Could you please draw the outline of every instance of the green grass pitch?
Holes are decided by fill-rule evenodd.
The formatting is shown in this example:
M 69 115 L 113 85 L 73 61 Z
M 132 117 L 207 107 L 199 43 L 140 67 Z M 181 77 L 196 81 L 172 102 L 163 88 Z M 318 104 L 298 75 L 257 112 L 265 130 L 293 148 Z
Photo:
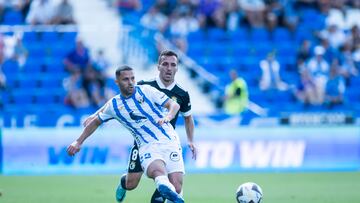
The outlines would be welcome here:
M 184 196 L 187 203 L 236 203 L 235 196 L 235 192 L 238 186 L 243 182 L 252 181 L 257 183 L 262 187 L 264 194 L 264 203 L 302 203 L 306 202 L 313 203 L 335 203 L 342 202 L 351 203 L 360 202 L 360 172 L 325 172 L 321 173 L 248 173 L 186 174 L 184 182 Z M 0 203 L 111 203 L 115 203 L 114 191 L 120 176 L 112 175 L 100 175 L 96 176 L 0 176 Z M 143 177 L 142 181 L 136 190 L 128 192 L 125 203 L 148 203 L 154 189 L 154 184 L 150 179 Z

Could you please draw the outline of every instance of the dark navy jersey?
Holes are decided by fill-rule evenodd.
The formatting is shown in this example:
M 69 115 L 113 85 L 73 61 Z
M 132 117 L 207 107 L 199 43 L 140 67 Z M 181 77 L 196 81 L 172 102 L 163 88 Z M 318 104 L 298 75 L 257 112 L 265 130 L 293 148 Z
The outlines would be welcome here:
M 180 109 L 179 111 L 174 118 L 170 121 L 171 125 L 175 128 L 179 112 L 180 112 L 185 116 L 189 116 L 191 113 L 191 107 L 190 98 L 188 92 L 186 91 L 181 87 L 177 84 L 170 90 L 169 89 L 161 88 L 158 83 L 156 79 L 152 79 L 154 80 L 145 81 L 143 80 L 138 82 L 138 85 L 149 85 L 153 87 L 154 87 L 160 91 L 165 93 L 167 96 L 180 105 Z

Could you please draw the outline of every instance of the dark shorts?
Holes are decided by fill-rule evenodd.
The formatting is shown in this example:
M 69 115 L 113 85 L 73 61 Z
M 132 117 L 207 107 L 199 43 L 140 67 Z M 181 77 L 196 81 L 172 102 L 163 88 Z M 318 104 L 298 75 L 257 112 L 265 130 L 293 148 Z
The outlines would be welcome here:
M 130 155 L 130 157 L 128 167 L 128 173 L 134 173 L 143 172 L 140 161 L 139 152 L 137 145 L 134 142 L 134 145 L 131 150 Z

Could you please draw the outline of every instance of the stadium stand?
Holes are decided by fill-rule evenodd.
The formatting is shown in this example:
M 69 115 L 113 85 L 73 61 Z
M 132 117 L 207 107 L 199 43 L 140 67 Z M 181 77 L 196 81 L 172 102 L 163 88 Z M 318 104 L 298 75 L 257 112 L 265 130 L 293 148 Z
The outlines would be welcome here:
M 312 104 L 305 101 L 298 101 L 294 94 L 300 81 L 300 71 L 297 66 L 297 51 L 304 40 L 310 41 L 312 45 L 310 53 L 313 57 L 313 49 L 321 43 L 322 39 L 320 34 L 329 27 L 329 15 L 330 11 L 339 9 L 350 10 L 360 14 L 356 1 L 344 1 L 339 5 L 333 2 L 301 1 L 261 1 L 265 6 L 264 22 L 260 22 L 255 25 L 248 21 L 248 15 L 239 19 L 235 29 L 231 29 L 225 24 L 215 22 L 202 24 L 198 11 L 201 6 L 202 1 L 169 1 L 166 8 L 159 7 L 160 11 L 171 11 L 170 14 L 163 12 L 169 19 L 171 24 L 172 15 L 185 7 L 191 11 L 187 11 L 200 22 L 202 28 L 191 32 L 187 35 L 187 50 L 179 46 L 185 53 L 208 71 L 218 77 L 218 84 L 209 84 L 216 87 L 204 88 L 208 91 L 218 91 L 218 93 L 208 92 L 217 96 L 214 101 L 221 99 L 225 86 L 229 82 L 228 71 L 233 68 L 237 69 L 242 77 L 244 77 L 249 85 L 250 99 L 268 110 L 270 116 L 280 117 L 285 112 L 328 112 L 335 111 L 352 112 L 358 116 L 359 94 L 352 90 L 359 77 L 357 73 L 351 77 L 351 85 L 347 84 L 343 101 L 337 106 L 331 106 L 325 98 L 317 104 Z M 280 91 L 272 90 L 266 92 L 259 90 L 258 86 L 261 74 L 260 61 L 270 52 L 275 54 L 281 68 L 280 75 L 288 85 L 287 90 Z M 228 11 L 226 6 L 231 1 L 215 1 L 218 13 L 225 12 L 222 16 L 226 16 Z M 274 14 L 277 18 L 276 26 L 272 27 L 268 24 L 269 16 Z M 158 30 L 170 41 L 173 37 L 169 31 Z M 241 6 L 234 12 L 240 16 L 242 12 Z M 329 64 L 338 57 L 334 56 L 327 59 Z M 346 36 L 349 31 L 349 27 L 341 30 Z M 353 22 L 354 29 L 359 30 L 357 23 Z M 296 20 L 289 25 L 290 16 Z M 358 65 L 353 57 L 350 57 L 351 62 Z M 140 19 L 141 13 L 145 13 L 146 8 L 138 13 Z M 325 76 L 327 79 L 330 71 L 326 70 Z M 220 112 L 222 107 L 222 102 L 218 102 Z M 354 72 L 358 72 L 359 67 L 355 66 Z M 328 40 L 332 40 L 332 35 L 328 35 Z M 355 47 L 350 55 L 355 53 Z M 340 48 L 335 51 L 339 52 Z M 182 19 L 186 22 L 186 18 Z
M 326 3 L 314 1 L 262 1 L 266 9 L 260 26 L 251 24 L 241 7 L 237 4 L 237 10 L 226 10 L 227 1 L 217 1 L 219 16 L 224 18 L 224 23 L 218 19 L 208 19 L 216 22 L 204 22 L 198 11 L 200 1 L 166 1 L 166 5 L 159 5 L 159 1 L 134 1 L 136 6 L 127 9 L 121 0 L 115 2 L 124 25 L 133 26 L 129 36 L 144 46 L 149 59 L 156 61 L 157 49 L 161 49 L 162 40 L 156 40 L 156 36 L 161 35 L 176 46 L 176 39 L 184 39 L 186 44 L 178 47 L 185 56 L 194 61 L 196 65 L 189 65 L 188 69 L 194 80 L 200 81 L 199 86 L 211 98 L 211 102 L 217 105 L 219 114 L 223 112 L 222 100 L 225 87 L 229 82 L 228 72 L 234 67 L 248 84 L 250 100 L 268 111 L 267 117 L 281 117 L 284 113 L 295 112 L 348 112 L 356 116 L 360 116 L 360 92 L 356 90 L 360 83 L 359 74 L 359 40 L 359 24 L 353 22 L 352 27 L 341 27 L 340 31 L 346 36 L 346 40 L 353 40 L 349 55 L 342 53 L 342 46 L 336 47 L 335 51 L 336 55 L 327 62 L 331 64 L 334 58 L 338 58 L 342 69 L 347 56 L 353 66 L 350 82 L 346 83 L 343 102 L 336 106 L 328 105 L 326 99 L 319 104 L 312 104 L 306 101 L 299 101 L 294 93 L 299 86 L 300 78 L 298 63 L 298 51 L 303 41 L 307 39 L 310 43 L 310 57 L 314 56 L 313 51 L 316 46 L 323 46 L 322 41 L 331 40 L 332 34 L 322 35 L 329 25 L 329 14 L 331 10 L 340 10 L 330 2 Z M 52 109 L 56 115 L 71 112 L 75 114 L 94 112 L 95 106 L 78 110 L 67 107 L 64 103 L 66 92 L 61 81 L 69 75 L 64 69 L 62 61 L 65 56 L 73 47 L 77 32 L 76 25 L 73 31 L 57 29 L 56 25 L 52 28 L 46 27 L 35 30 L 25 30 L 22 34 L 22 41 L 28 52 L 25 64 L 21 67 L 14 59 L 3 59 L 1 68 L 6 78 L 6 89 L 1 91 L 2 96 L 1 107 L 2 115 L 34 113 L 36 109 L 40 111 L 47 107 Z M 199 28 L 188 33 L 184 36 L 175 36 L 169 29 L 159 30 L 149 30 L 139 23 L 141 18 L 153 5 L 165 15 L 169 23 L 173 22 L 173 14 L 178 12 L 185 13 L 198 20 Z M 280 65 L 280 74 L 283 81 L 289 85 L 286 90 L 275 90 L 263 91 L 258 88 L 261 74 L 260 63 L 269 53 L 273 53 Z M 23 14 L 19 10 L 8 8 L 2 19 L 2 25 L 25 25 Z M 340 9 L 350 9 L 356 13 L 360 13 L 356 1 L 344 1 Z M 2 38 L 9 38 L 19 34 L 12 26 L 7 30 L 2 30 Z M 237 16 L 237 21 L 232 27 L 228 27 L 230 13 Z M 196 67 L 201 67 L 209 74 L 216 76 L 216 80 L 212 81 Z M 275 14 L 277 21 L 274 27 L 268 24 L 269 18 Z M 244 116 L 257 117 L 256 113 L 250 111 L 242 114 Z M 183 26 L 188 26 L 189 21 L 184 20 Z M 111 89 L 116 89 L 115 85 L 110 85 Z M 309 58 L 305 62 L 306 67 Z M 328 77 L 328 71 L 324 74 Z M 11 120 L 4 123 L 9 124 Z

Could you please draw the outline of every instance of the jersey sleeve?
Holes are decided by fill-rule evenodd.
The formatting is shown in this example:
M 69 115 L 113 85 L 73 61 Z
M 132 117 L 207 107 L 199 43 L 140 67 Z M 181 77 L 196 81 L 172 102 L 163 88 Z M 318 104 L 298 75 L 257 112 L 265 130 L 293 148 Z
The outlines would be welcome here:
M 110 120 L 115 118 L 114 115 L 113 106 L 111 102 L 111 100 L 107 102 L 100 110 L 98 114 L 98 118 L 102 121 L 100 122 L 106 122 Z
M 158 105 L 162 106 L 168 101 L 169 97 L 164 93 L 151 86 L 147 85 L 145 85 L 145 90 L 148 91 L 149 94 L 152 101 L 153 102 Z
M 137 85 L 144 85 L 145 83 L 145 81 L 143 80 L 139 81 L 138 80 Z
M 188 93 L 189 92 L 186 92 L 183 97 L 183 101 L 184 101 L 180 107 L 180 110 L 179 110 L 182 114 L 185 118 L 186 117 L 191 115 L 191 106 L 190 97 Z

